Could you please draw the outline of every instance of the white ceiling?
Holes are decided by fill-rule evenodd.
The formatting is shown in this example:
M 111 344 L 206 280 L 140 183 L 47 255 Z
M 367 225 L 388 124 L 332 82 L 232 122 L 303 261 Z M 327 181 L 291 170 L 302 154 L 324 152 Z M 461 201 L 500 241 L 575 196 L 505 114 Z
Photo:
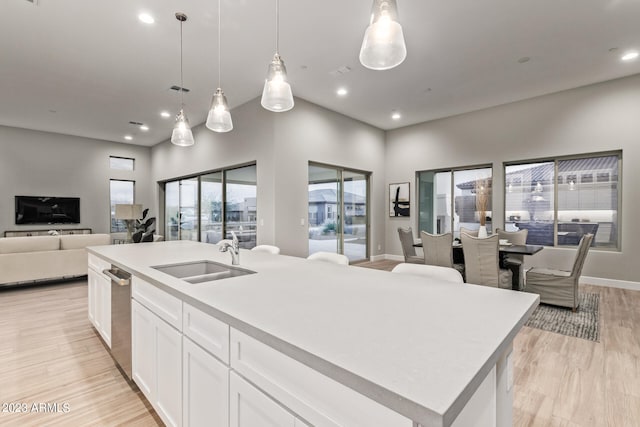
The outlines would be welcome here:
M 408 51 L 406 62 L 389 71 L 371 71 L 360 65 L 357 57 L 373 0 L 280 0 L 280 48 L 295 95 L 385 130 L 515 101 L 640 72 L 640 60 L 624 64 L 619 59 L 624 50 L 640 49 L 640 0 L 469 0 L 447 1 L 397 0 Z M 192 91 L 185 95 L 186 110 L 193 126 L 204 121 L 217 81 L 217 2 L 213 0 L 39 0 L 37 7 L 26 0 L 2 0 L 0 34 L 0 124 L 122 142 L 124 134 L 132 134 L 134 144 L 153 145 L 169 138 L 174 115 L 179 107 L 178 93 L 167 88 L 179 82 L 179 23 L 173 15 L 179 10 L 190 17 L 184 25 L 184 85 Z M 222 85 L 232 109 L 260 95 L 267 68 L 275 50 L 275 0 L 222 0 Z M 144 10 L 157 19 L 153 25 L 142 24 L 136 16 Z M 127 123 L 131 120 L 147 124 L 152 129 L 146 133 Z M 350 92 L 342 99 L 334 92 L 343 85 Z M 338 76 L 331 73 L 344 65 L 352 71 Z M 400 121 L 390 119 L 392 109 L 403 114 Z M 170 111 L 173 118 L 161 119 L 160 110 Z M 532 58 L 524 64 L 517 61 L 522 57 Z

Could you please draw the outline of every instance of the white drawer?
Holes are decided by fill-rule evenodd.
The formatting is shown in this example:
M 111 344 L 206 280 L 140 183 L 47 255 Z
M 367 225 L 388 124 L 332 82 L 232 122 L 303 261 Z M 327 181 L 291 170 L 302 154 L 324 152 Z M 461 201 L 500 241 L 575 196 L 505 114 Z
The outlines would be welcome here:
M 229 325 L 202 311 L 184 302 L 183 307 L 183 333 L 193 341 L 226 364 L 229 365 Z
M 326 376 L 247 335 L 231 327 L 231 368 L 236 371 L 295 413 L 315 426 L 384 426 L 413 427 L 411 420 Z
M 132 297 L 159 317 L 164 320 L 178 330 L 182 332 L 182 301 L 166 292 L 136 276 L 132 276 Z
M 88 267 L 99 273 L 103 276 L 103 270 L 111 268 L 111 263 L 93 254 L 89 253 L 88 256 Z

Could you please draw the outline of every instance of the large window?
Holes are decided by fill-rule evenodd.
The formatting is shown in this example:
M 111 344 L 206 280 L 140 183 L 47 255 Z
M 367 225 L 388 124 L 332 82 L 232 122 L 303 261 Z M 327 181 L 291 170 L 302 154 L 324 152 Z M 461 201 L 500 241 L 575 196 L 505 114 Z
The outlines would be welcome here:
M 111 231 L 112 233 L 119 232 L 126 232 L 127 228 L 125 222 L 122 220 L 115 219 L 115 204 L 134 204 L 135 185 L 135 181 L 123 180 L 116 180 L 112 179 L 110 182 L 110 205 Z
M 505 226 L 506 230 L 529 229 L 527 243 L 551 246 L 576 246 L 584 234 L 591 233 L 596 234 L 592 245 L 604 248 L 618 248 L 620 186 L 619 184 L 621 152 L 608 155 L 589 155 L 552 159 L 546 161 L 510 163 L 505 165 Z
M 476 167 L 472 168 L 417 172 L 418 183 L 419 229 L 434 234 L 453 232 L 455 238 L 459 236 L 460 227 L 471 229 L 478 229 L 481 223 L 480 215 L 477 209 L 477 194 L 481 191 L 487 194 L 488 205 L 484 214 L 484 221 L 487 229 L 491 231 L 491 191 L 492 171 L 491 167 Z
M 231 231 L 235 232 L 243 248 L 251 248 L 256 245 L 257 219 L 257 177 L 256 164 L 242 167 L 218 171 L 165 183 L 165 234 L 167 240 L 197 240 L 214 244 L 225 238 L 231 238 Z

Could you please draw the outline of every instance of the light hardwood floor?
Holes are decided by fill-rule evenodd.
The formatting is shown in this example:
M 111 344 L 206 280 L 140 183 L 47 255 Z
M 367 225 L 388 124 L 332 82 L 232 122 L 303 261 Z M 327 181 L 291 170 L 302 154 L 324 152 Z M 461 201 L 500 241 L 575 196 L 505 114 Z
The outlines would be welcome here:
M 83 280 L 76 282 L 0 291 L 0 405 L 0 426 L 35 426 L 50 425 L 71 426 L 108 425 L 149 426 L 162 425 L 161 421 L 139 392 L 134 392 L 119 371 L 87 318 L 87 281 Z M 14 404 L 26 404 L 28 411 L 42 403 L 59 404 L 56 412 L 29 412 L 25 413 L 5 412 L 15 410 L 15 406 L 4 406 Z M 68 404 L 68 412 L 64 412 L 64 404 Z
M 69 413 L 31 413 L 21 414 L 0 412 L 0 426 L 77 425 L 163 425 L 139 392 L 134 392 L 119 372 L 87 318 L 87 299 L 86 280 L 73 283 L 0 291 L 0 404 L 9 403 L 69 403 Z M 640 426 L 640 292 L 591 286 L 584 286 L 585 290 L 600 293 L 600 342 L 597 343 L 525 327 L 517 336 L 514 345 L 515 379 L 514 426 Z M 390 271 L 398 262 L 380 261 L 360 266 Z

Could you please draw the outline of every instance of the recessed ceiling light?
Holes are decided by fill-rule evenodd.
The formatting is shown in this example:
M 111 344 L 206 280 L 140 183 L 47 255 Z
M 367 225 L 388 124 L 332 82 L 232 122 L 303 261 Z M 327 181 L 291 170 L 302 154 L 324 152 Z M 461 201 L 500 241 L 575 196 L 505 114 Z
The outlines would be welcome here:
M 336 92 L 338 96 L 344 96 L 348 94 L 348 92 L 346 88 L 338 88 Z
M 134 138 L 130 135 L 125 135 L 124 138 L 126 140 L 130 141 Z
M 630 52 L 626 52 L 621 58 L 622 61 L 630 61 L 634 60 L 638 58 L 639 54 L 637 51 L 628 51 Z
M 399 120 L 401 118 L 401 114 L 398 112 L 393 112 L 391 116 L 392 119 L 395 120 Z
M 170 113 L 166 111 L 163 111 L 159 114 L 164 118 L 168 118 L 172 115 Z
M 138 15 L 138 19 L 142 22 L 148 24 L 153 24 L 155 21 L 155 19 L 150 15 L 146 13 L 141 13 Z
M 148 131 L 149 129 L 149 127 L 145 125 L 141 125 L 140 128 L 140 130 L 144 131 Z

